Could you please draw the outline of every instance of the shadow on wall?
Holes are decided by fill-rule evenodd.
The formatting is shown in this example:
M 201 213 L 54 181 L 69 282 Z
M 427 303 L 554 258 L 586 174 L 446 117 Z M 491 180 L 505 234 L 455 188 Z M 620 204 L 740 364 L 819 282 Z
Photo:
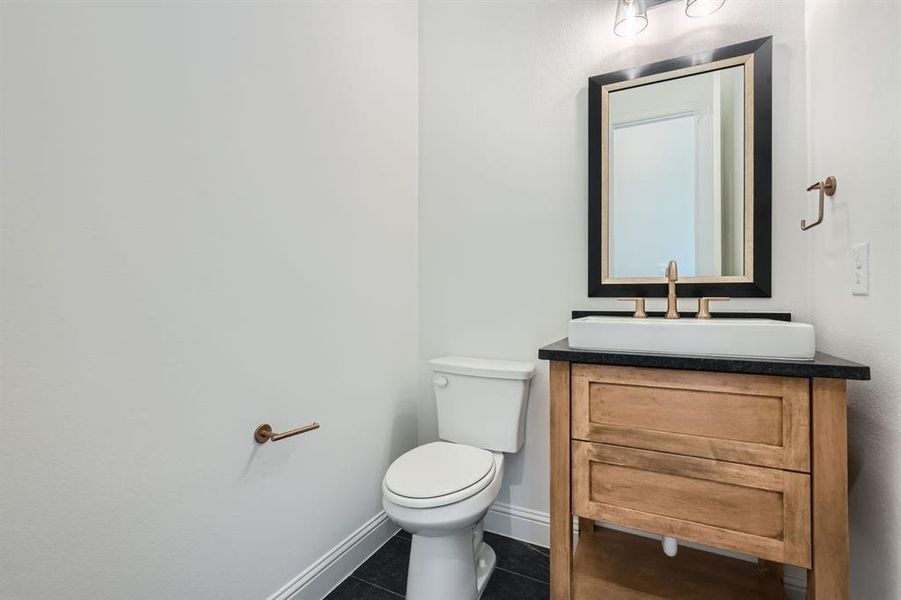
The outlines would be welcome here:
M 878 437 L 888 437 L 880 434 L 887 433 L 887 428 L 884 423 L 877 422 L 870 418 L 866 411 L 860 409 L 852 399 L 856 396 L 853 392 L 853 388 L 849 384 L 848 421 L 849 436 L 848 441 L 848 480 L 849 494 L 854 488 L 861 475 L 866 463 L 866 446 L 859 436 L 849 435 L 853 431 L 866 431 L 871 437 L 874 432 L 879 432 Z
M 396 413 L 392 421 L 388 454 L 385 458 L 383 470 L 383 474 L 394 460 L 417 445 L 418 437 L 418 403 L 413 400 L 406 400 L 396 403 Z
M 530 438 L 529 420 L 537 418 L 549 423 L 549 395 L 544 391 L 549 390 L 548 361 L 540 361 L 530 360 L 534 363 L 538 362 L 529 386 L 529 395 L 527 409 L 525 435 L 525 442 L 520 450 L 515 454 L 508 454 L 505 458 L 504 486 L 503 490 L 505 494 L 504 501 L 510 502 L 510 487 L 520 485 L 523 481 L 526 465 L 526 444 Z M 547 469 L 549 474 L 550 465 L 548 461 L 542 468 Z
M 849 508 L 851 543 L 851 561 L 855 560 L 855 547 L 859 544 L 873 545 L 867 555 L 881 557 L 878 564 L 865 564 L 851 570 L 853 577 L 861 572 L 878 580 L 885 578 L 881 571 L 885 565 L 901 565 L 901 547 L 891 542 L 894 538 L 885 535 L 883 528 L 893 527 L 900 517 L 897 506 L 883 505 L 878 510 L 878 518 L 861 518 L 861 512 L 872 510 L 874 499 L 891 498 L 897 494 L 897 479 L 891 474 L 897 470 L 893 445 L 896 434 L 888 422 L 873 418 L 873 411 L 861 406 L 871 401 L 873 393 L 885 393 L 885 390 L 875 391 L 850 383 L 849 388 L 848 419 L 848 463 Z M 866 528 L 870 523 L 879 523 L 878 531 Z M 860 583 L 851 582 L 852 589 L 860 589 Z M 863 385 L 873 385 L 872 381 Z
M 629 45 L 614 53 L 603 53 L 604 60 L 597 63 L 597 71 L 594 75 L 663 60 L 670 59 L 700 51 L 711 50 L 720 46 L 748 41 L 754 37 L 748 35 L 746 28 L 724 25 L 720 24 L 715 26 L 695 27 L 675 37 L 666 37 L 661 41 L 653 43 L 648 35 L 646 43 L 639 34 Z M 774 39 L 774 54 L 787 51 L 787 46 L 776 44 Z M 681 49 L 674 52 L 673 48 Z
M 509 486 L 522 483 L 525 470 L 525 464 L 524 449 L 521 449 L 517 454 L 505 456 L 504 469 L 504 483 L 507 493 L 507 501 L 509 501 Z M 526 434 L 528 436 L 528 427 Z

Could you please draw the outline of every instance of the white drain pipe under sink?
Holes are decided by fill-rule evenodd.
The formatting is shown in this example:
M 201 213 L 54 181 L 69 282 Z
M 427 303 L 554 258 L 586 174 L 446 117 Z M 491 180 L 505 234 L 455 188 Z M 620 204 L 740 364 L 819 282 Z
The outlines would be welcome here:
M 663 551 L 667 557 L 675 557 L 678 551 L 678 543 L 677 539 L 670 537 L 664 536 L 662 539 L 662 545 Z

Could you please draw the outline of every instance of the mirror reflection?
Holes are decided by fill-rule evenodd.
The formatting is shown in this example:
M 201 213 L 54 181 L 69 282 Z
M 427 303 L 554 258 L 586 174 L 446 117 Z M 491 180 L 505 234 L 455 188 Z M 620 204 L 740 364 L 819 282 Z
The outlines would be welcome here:
M 741 65 L 610 91 L 607 124 L 607 172 L 608 176 L 607 239 L 609 278 L 616 279 L 663 277 L 668 260 L 677 259 L 681 277 L 743 276 L 745 269 L 745 216 L 746 208 L 745 155 L 745 65 Z

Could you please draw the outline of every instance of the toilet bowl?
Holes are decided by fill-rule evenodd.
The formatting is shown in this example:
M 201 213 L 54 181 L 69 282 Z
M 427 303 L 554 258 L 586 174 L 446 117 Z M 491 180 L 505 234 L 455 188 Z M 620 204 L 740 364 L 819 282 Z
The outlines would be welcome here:
M 383 480 L 383 506 L 390 519 L 412 535 L 412 539 L 406 595 L 408 600 L 477 600 L 485 588 L 496 564 L 495 552 L 483 541 L 483 519 L 500 490 L 504 469 L 504 452 L 518 452 L 523 442 L 529 383 L 534 367 L 529 363 L 453 357 L 430 360 L 434 373 L 433 380 L 438 408 L 439 441 L 414 448 L 393 462 Z
M 497 496 L 503 476 L 504 457 L 502 453 L 488 453 L 492 464 L 488 473 L 481 477 L 476 469 L 470 476 L 478 480 L 455 491 L 449 486 L 446 494 L 429 497 L 412 497 L 397 493 L 387 486 L 392 474 L 390 468 L 383 484 L 383 506 L 389 517 L 399 526 L 412 534 L 412 541 L 407 586 L 407 597 L 412 600 L 428 598 L 436 600 L 474 600 L 480 596 L 494 569 L 496 560 L 494 552 L 482 539 L 482 520 Z M 425 451 L 433 457 L 440 453 L 428 452 L 438 445 L 476 450 L 472 447 L 441 442 L 436 442 L 411 451 Z M 439 461 L 432 465 L 432 470 L 443 469 L 448 463 Z M 444 458 L 454 453 L 444 450 Z M 394 487 L 400 491 L 404 489 L 395 482 Z

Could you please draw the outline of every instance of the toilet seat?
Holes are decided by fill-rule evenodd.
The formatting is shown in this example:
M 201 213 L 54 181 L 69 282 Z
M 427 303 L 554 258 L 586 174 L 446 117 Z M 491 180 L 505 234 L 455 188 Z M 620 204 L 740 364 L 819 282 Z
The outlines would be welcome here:
M 494 478 L 497 466 L 494 454 L 489 451 L 471 446 L 440 441 L 424 445 L 409 451 L 394 461 L 387 471 L 383 483 L 383 488 L 386 498 L 399 505 L 414 508 L 429 508 L 447 505 L 471 497 L 488 486 Z

